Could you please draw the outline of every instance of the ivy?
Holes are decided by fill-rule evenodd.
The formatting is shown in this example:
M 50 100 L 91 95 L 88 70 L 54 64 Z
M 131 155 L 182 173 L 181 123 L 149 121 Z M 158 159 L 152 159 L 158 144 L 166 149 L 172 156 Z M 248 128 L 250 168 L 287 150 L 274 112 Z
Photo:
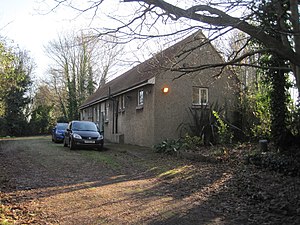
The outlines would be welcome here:
M 217 131 L 219 139 L 219 143 L 222 144 L 231 144 L 232 142 L 233 137 L 233 133 L 230 129 L 229 125 L 224 122 L 221 118 L 218 112 L 214 111 L 213 110 L 213 114 L 217 121 L 217 125 L 216 126 L 218 131 Z

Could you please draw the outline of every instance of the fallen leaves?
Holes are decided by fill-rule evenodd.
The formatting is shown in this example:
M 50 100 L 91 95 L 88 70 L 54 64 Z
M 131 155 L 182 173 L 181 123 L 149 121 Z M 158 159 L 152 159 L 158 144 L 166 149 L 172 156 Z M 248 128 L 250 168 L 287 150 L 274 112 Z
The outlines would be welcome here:
M 39 220 L 34 212 L 28 209 L 26 205 L 21 203 L 18 203 L 19 199 L 17 197 L 13 199 L 7 194 L 0 192 L 0 216 L 1 214 L 0 224 L 40 224 Z
M 220 158 L 217 164 L 210 161 L 193 161 L 155 153 L 149 149 L 126 145 L 122 146 L 111 145 L 107 151 L 100 152 L 88 151 L 71 151 L 58 145 L 33 139 L 21 143 L 15 142 L 11 145 L 5 145 L 6 149 L 0 149 L 0 160 L 5 159 L 5 164 L 0 164 L 0 224 L 175 224 L 253 224 L 300 224 L 300 178 L 287 176 L 272 171 L 259 169 L 252 165 L 241 164 L 242 155 L 253 146 L 243 145 L 230 150 L 227 146 L 215 156 Z M 91 160 L 90 156 L 110 158 L 121 167 L 117 167 L 113 164 L 103 163 L 103 160 Z

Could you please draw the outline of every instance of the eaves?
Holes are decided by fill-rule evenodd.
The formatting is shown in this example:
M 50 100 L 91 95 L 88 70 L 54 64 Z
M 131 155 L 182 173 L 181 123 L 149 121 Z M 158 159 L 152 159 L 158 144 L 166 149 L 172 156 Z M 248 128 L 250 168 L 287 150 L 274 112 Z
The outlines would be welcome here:
M 117 96 L 130 92 L 130 91 L 138 89 L 147 85 L 154 85 L 155 83 L 155 77 L 153 77 L 149 79 L 133 86 L 117 92 L 111 94 L 99 99 L 97 99 L 85 105 L 79 107 L 80 110 L 90 107 L 94 105 L 105 101 L 109 99 L 112 99 Z

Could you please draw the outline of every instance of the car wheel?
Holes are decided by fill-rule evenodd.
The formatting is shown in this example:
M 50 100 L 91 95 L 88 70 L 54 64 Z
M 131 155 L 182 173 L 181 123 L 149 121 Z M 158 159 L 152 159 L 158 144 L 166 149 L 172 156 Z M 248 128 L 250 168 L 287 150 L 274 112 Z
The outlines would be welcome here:
M 71 139 L 69 143 L 70 150 L 74 150 L 75 149 L 75 145 Z
M 102 151 L 103 149 L 103 144 L 101 144 L 97 149 L 98 151 Z
M 63 145 L 65 147 L 67 147 L 68 146 L 64 138 Z

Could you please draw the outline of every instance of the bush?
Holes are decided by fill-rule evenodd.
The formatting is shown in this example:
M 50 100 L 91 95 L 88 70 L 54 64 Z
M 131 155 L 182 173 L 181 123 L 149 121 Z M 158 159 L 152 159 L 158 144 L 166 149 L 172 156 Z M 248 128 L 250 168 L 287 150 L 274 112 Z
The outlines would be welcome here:
M 197 136 L 191 136 L 187 134 L 182 140 L 182 145 L 181 147 L 185 149 L 194 149 L 200 146 L 204 145 L 202 138 Z
M 198 108 L 188 108 L 189 112 L 189 122 L 180 124 L 181 125 L 177 128 L 183 130 L 185 134 L 187 132 L 192 134 L 192 137 L 197 136 L 195 137 L 200 137 L 205 145 L 209 145 L 217 143 L 216 142 L 216 132 L 217 128 L 216 125 L 217 121 L 214 115 L 213 114 L 214 111 L 220 113 L 224 110 L 220 107 L 219 106 L 216 102 L 216 104 L 211 104 L 210 106 L 206 105 L 202 106 Z
M 290 106 L 290 111 L 288 119 L 288 128 L 294 136 L 299 137 L 300 137 L 300 100 L 298 100 L 298 102 L 296 106 L 294 105 Z
M 218 136 L 220 145 L 221 144 L 231 144 L 232 142 L 233 136 L 233 132 L 229 129 L 229 125 L 224 122 L 221 118 L 218 112 L 214 111 L 213 110 L 213 114 L 217 121 L 217 126 L 216 124 L 218 131 Z
M 177 152 L 181 148 L 182 144 L 180 140 L 181 139 L 176 140 L 172 139 L 166 139 L 161 143 L 154 146 L 156 152 L 161 153 L 173 154 Z
M 167 139 L 160 143 L 154 146 L 156 152 L 161 153 L 174 154 L 181 150 L 191 149 L 195 149 L 203 144 L 202 138 L 197 136 L 191 136 L 187 134 L 184 138 L 176 139 L 178 140 L 171 139 Z
M 286 175 L 295 176 L 300 176 L 300 159 L 296 157 L 288 156 L 281 154 L 270 152 L 266 153 L 257 152 L 253 154 L 246 157 L 246 163 L 252 164 L 258 166 L 258 167 L 267 169 L 281 173 Z

